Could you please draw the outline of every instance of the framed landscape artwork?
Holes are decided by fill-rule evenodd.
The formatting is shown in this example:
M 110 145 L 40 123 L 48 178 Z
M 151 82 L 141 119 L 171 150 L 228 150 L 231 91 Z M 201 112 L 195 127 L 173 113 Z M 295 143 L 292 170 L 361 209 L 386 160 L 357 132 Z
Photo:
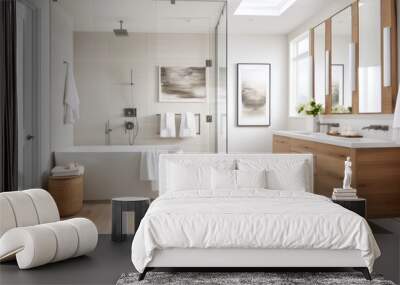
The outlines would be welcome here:
M 173 67 L 159 66 L 159 102 L 195 102 L 202 103 L 207 102 L 207 90 L 206 67 Z
M 270 126 L 270 108 L 271 86 L 271 64 L 257 64 L 239 63 L 237 66 L 237 126 Z

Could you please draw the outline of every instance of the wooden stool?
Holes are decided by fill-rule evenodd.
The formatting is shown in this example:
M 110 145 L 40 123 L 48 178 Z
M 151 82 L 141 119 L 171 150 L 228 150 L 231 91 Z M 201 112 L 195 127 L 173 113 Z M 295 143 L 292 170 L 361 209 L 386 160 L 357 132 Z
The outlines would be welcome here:
M 83 205 L 83 175 L 78 176 L 49 176 L 49 185 L 48 190 L 54 199 L 56 203 L 61 217 L 71 216 L 77 213 L 82 209 Z

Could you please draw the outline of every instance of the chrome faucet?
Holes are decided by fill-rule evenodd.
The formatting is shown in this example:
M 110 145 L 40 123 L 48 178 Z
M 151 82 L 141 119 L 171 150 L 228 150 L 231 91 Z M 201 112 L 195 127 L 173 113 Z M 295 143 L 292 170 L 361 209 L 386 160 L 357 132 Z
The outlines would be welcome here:
M 368 125 L 370 126 L 363 127 L 362 130 L 376 130 L 389 131 L 389 126 L 387 125 Z
M 329 132 L 330 131 L 332 127 L 340 127 L 340 124 L 338 123 L 323 123 L 319 122 L 317 123 L 318 125 L 318 130 L 316 131 L 320 132 L 320 127 L 323 126 L 327 126 L 328 128 L 327 132 L 328 131 Z

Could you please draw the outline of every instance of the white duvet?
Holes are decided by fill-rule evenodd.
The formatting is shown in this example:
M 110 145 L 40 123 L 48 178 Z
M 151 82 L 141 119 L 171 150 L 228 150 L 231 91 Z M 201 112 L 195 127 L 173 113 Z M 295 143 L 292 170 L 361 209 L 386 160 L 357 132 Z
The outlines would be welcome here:
M 359 249 L 367 267 L 372 271 L 374 260 L 381 254 L 367 222 L 360 216 L 339 206 L 325 197 L 305 192 L 267 190 L 263 189 L 249 189 L 239 191 L 210 193 L 206 192 L 189 191 L 166 193 L 154 201 L 143 219 L 134 238 L 132 246 L 132 261 L 137 270 L 141 273 L 152 258 L 155 249 L 177 248 L 248 248 L 299 249 Z

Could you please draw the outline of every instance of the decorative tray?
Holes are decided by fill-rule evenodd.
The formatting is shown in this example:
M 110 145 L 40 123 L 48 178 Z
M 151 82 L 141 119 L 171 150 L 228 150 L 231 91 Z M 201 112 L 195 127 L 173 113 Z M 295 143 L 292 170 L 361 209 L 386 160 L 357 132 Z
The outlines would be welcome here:
M 348 138 L 363 138 L 363 136 L 361 135 L 352 135 L 354 136 L 346 135 L 342 135 L 339 133 L 335 134 L 329 133 L 327 133 L 327 135 L 339 137 Z

